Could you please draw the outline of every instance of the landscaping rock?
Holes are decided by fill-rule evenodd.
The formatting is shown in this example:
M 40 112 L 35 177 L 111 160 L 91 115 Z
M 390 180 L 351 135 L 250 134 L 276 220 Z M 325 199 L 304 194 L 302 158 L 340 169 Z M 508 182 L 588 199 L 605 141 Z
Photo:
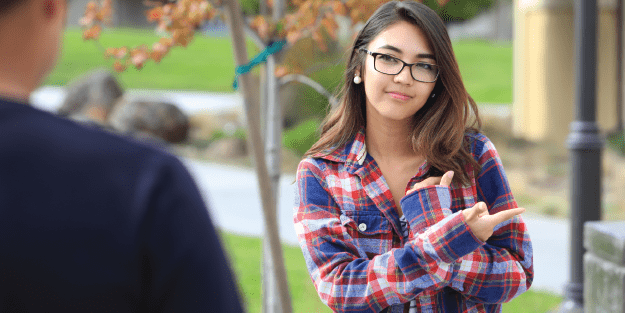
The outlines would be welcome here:
M 224 111 L 215 113 L 209 112 L 204 112 L 195 114 L 189 117 L 190 130 L 189 134 L 189 138 L 191 141 L 204 140 L 210 139 L 216 132 L 221 131 L 227 136 L 232 136 L 236 130 L 243 127 L 242 118 L 240 113 L 235 111 Z
M 171 103 L 154 99 L 146 100 L 137 99 L 129 100 L 123 97 L 109 117 L 108 123 L 112 128 L 120 132 L 134 134 L 140 132 L 148 133 L 171 143 L 179 143 L 187 139 L 189 128 L 189 119 L 178 107 Z
M 246 144 L 245 140 L 239 138 L 233 137 L 228 138 L 224 138 L 216 141 L 209 146 L 205 153 L 207 158 L 211 159 L 218 158 L 225 158 L 230 159 L 242 157 L 246 155 L 247 151 Z
M 68 85 L 66 97 L 58 112 L 60 116 L 73 117 L 79 120 L 89 120 L 103 123 L 107 120 L 108 116 L 123 93 L 122 89 L 113 75 L 108 70 L 100 69 L 88 73 L 78 78 Z

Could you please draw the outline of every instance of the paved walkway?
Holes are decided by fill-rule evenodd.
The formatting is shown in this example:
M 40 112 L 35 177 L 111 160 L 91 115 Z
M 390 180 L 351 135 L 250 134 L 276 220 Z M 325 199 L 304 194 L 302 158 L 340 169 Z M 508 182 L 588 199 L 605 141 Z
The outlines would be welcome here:
M 199 188 L 211 208 L 211 215 L 215 223 L 222 229 L 237 233 L 258 236 L 263 234 L 262 207 L 254 170 L 200 162 L 188 159 L 182 159 L 196 180 Z M 534 250 L 535 277 L 532 288 L 562 294 L 568 275 L 568 238 L 569 230 L 567 221 L 526 214 L 524 218 L 531 236 Z M 278 221 L 281 239 L 284 243 L 297 245 L 297 239 L 292 222 L 292 214 L 295 201 L 295 188 L 293 176 L 285 176 L 281 178 L 278 211 Z
M 178 106 L 181 110 L 187 114 L 193 114 L 205 110 L 209 110 L 212 112 L 234 109 L 240 109 L 244 106 L 242 98 L 239 94 L 231 93 L 216 93 L 200 92 L 178 91 L 146 90 L 135 90 L 131 89 L 124 92 L 130 98 L 137 97 L 150 99 L 155 98 L 164 99 L 170 101 Z M 60 106 L 66 95 L 65 89 L 60 87 L 45 86 L 38 89 L 32 94 L 30 99 L 33 106 L 50 111 L 56 111 Z
M 187 159 L 182 159 L 195 179 L 209 207 L 211 215 L 218 227 L 236 233 L 259 236 L 263 233 L 262 212 L 258 186 L 253 170 L 198 162 Z M 569 239 L 569 227 L 567 221 L 526 214 L 524 218 L 528 226 L 534 249 L 535 278 L 532 288 L 562 294 L 568 277 Z M 216 111 L 242 107 L 241 97 L 235 94 L 216 94 L 197 92 L 170 92 L 142 90 L 128 90 L 127 94 L 131 96 L 149 97 L 162 95 L 168 98 L 189 114 L 204 110 Z M 281 178 L 278 212 L 280 235 L 283 242 L 297 246 L 297 240 L 292 221 L 292 214 L 294 202 L 294 176 L 286 176 Z M 65 96 L 64 89 L 55 87 L 43 87 L 34 92 L 31 98 L 33 105 L 46 110 L 56 111 Z M 485 107 L 485 109 L 497 111 L 501 106 Z

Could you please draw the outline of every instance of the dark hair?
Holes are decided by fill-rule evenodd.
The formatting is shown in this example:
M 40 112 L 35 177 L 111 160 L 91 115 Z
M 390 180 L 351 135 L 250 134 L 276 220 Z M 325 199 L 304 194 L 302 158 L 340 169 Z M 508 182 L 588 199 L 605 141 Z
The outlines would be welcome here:
M 0 17 L 4 15 L 9 12 L 20 4 L 24 3 L 26 1 L 22 0 L 0 0 Z
M 477 132 L 481 126 L 476 104 L 465 89 L 446 28 L 439 16 L 425 5 L 412 1 L 393 1 L 384 4 L 371 16 L 355 39 L 345 73 L 340 103 L 324 120 L 321 131 L 321 138 L 307 151 L 306 156 L 330 153 L 352 139 L 359 129 L 366 126 L 365 93 L 363 84 L 354 84 L 353 79 L 355 72 L 359 67 L 364 68 L 366 54 L 359 50 L 365 48 L 382 31 L 400 21 L 406 21 L 420 28 L 430 43 L 440 72 L 433 91 L 435 98 L 430 98 L 420 110 L 413 116 L 413 131 L 411 135 L 412 148 L 423 154 L 432 167 L 430 175 L 435 175 L 450 170 L 455 172 L 454 179 L 463 184 L 469 184 L 469 176 L 464 165 L 470 164 L 475 172 L 481 168 L 471 155 L 468 144 L 464 139 L 467 132 Z

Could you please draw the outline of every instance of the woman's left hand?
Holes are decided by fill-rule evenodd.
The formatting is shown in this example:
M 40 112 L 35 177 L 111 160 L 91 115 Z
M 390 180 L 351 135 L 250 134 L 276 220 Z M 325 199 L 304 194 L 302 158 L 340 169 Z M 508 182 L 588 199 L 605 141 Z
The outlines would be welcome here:
M 421 188 L 433 185 L 439 185 L 449 187 L 452 181 L 454 175 L 454 171 L 448 171 L 441 177 L 430 177 L 420 182 L 415 184 L 411 189 L 406 192 L 406 196 L 407 195 Z

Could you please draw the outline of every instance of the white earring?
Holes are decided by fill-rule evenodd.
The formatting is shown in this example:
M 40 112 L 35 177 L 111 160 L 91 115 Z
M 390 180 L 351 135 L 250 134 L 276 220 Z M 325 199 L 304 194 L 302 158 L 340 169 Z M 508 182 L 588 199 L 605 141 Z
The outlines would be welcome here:
M 431 98 L 434 98 L 435 96 L 434 92 L 431 96 Z
M 362 81 L 361 77 L 358 75 L 356 75 L 353 80 L 355 84 L 360 84 Z

